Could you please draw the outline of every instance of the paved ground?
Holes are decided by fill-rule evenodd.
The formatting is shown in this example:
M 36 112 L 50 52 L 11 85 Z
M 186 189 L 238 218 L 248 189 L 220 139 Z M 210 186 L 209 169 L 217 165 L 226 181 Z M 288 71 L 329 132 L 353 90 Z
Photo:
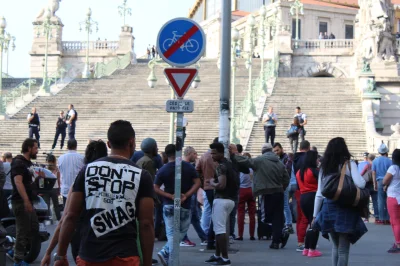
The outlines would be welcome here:
M 318 258 L 309 258 L 301 256 L 295 249 L 297 244 L 295 235 L 291 235 L 287 247 L 281 250 L 270 250 L 268 247 L 270 242 L 265 240 L 250 241 L 247 234 L 244 241 L 237 241 L 231 247 L 239 249 L 238 253 L 230 255 L 232 263 L 232 265 L 245 265 L 260 266 L 269 265 L 300 266 L 304 265 L 327 266 L 331 265 L 331 247 L 330 242 L 323 238 L 320 238 L 319 245 L 319 249 L 323 252 L 323 256 Z M 400 266 L 400 254 L 389 254 L 385 251 L 390 248 L 394 240 L 390 226 L 367 224 L 369 231 L 357 244 L 351 247 L 349 265 L 354 266 L 376 266 Z M 205 265 L 204 260 L 213 254 L 203 250 L 201 246 L 189 247 L 181 248 L 181 266 L 196 266 Z M 192 241 L 200 243 L 192 227 L 188 235 Z M 154 256 L 156 259 L 156 252 L 163 246 L 164 242 L 156 242 Z M 48 242 L 42 244 L 42 256 L 46 249 Z M 31 265 L 41 265 L 39 260 Z M 54 226 L 49 226 L 50 231 L 54 230 Z M 12 265 L 11 261 L 7 261 L 7 266 Z M 69 265 L 75 265 L 71 260 Z

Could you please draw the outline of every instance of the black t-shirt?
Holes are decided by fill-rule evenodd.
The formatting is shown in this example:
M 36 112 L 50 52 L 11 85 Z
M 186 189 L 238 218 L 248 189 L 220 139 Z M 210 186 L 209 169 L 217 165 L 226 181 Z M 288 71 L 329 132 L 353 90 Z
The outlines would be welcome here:
M 81 244 L 79 252 L 79 256 L 83 259 L 90 262 L 103 262 L 116 257 L 124 258 L 139 255 L 137 244 L 137 217 L 140 199 L 147 197 L 154 198 L 154 193 L 152 179 L 148 172 L 139 168 L 131 160 L 112 157 L 105 157 L 89 164 L 81 170 L 76 179 L 73 188 L 73 192 L 83 192 L 85 199 L 85 208 L 80 232 L 81 236 Z
M 159 186 L 165 185 L 164 191 L 171 194 L 175 194 L 175 162 L 169 162 L 159 169 L 156 175 L 155 181 L 154 183 Z M 194 183 L 194 179 L 198 178 L 197 173 L 194 167 L 188 162 L 182 161 L 181 184 L 181 193 L 184 194 L 189 191 L 192 187 Z M 180 206 L 186 209 L 190 209 L 190 200 L 188 199 Z M 168 198 L 163 198 L 164 205 L 173 205 L 173 200 Z
M 64 118 L 58 117 L 57 124 L 57 129 L 64 130 L 67 128 L 67 125 L 65 121 L 64 122 Z
M 234 170 L 232 163 L 225 158 L 218 164 L 218 165 L 216 169 L 215 179 L 218 180 L 218 176 L 223 175 L 227 176 L 226 177 L 226 185 L 224 189 L 215 189 L 215 198 L 218 198 L 235 200 L 238 198 L 238 194 L 240 186 L 240 177 L 237 171 Z
M 33 191 L 34 185 L 34 171 L 32 162 L 21 155 L 17 155 L 12 161 L 11 166 L 11 181 L 13 189 L 12 200 L 22 200 L 22 198 L 19 193 L 16 187 L 14 177 L 20 175 L 23 177 L 22 181 L 25 188 L 25 190 L 30 201 L 32 202 L 34 195 Z

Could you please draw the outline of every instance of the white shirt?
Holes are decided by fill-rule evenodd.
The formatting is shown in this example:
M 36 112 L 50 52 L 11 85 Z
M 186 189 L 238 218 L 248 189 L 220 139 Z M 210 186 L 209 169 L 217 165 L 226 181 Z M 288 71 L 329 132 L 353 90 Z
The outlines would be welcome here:
M 73 116 L 74 114 L 75 116 L 75 112 L 72 108 L 70 111 L 69 109 L 68 116 L 69 118 Z
M 79 154 L 75 151 L 69 150 L 67 153 L 59 157 L 58 161 L 58 165 L 60 173 L 61 196 L 67 197 L 70 187 L 73 185 L 78 174 L 84 165 L 84 155 Z
M 267 118 L 268 120 L 268 116 L 271 116 L 272 119 L 275 119 L 274 123 L 269 125 L 276 125 L 277 121 L 278 121 L 278 117 L 277 116 L 274 112 L 272 113 L 267 112 L 269 113 L 264 114 L 262 119 L 264 122 Z M 263 124 L 265 125 L 269 124 L 270 121 L 267 121 Z
M 400 170 L 399 166 L 395 165 L 391 165 L 393 166 L 390 166 L 387 172 L 388 173 L 390 173 L 393 177 L 391 182 L 388 187 L 387 192 L 387 196 L 389 197 L 396 198 L 397 201 L 400 206 Z
M 298 113 L 300 114 L 296 114 L 295 113 L 294 118 L 297 117 L 300 119 L 300 117 L 303 121 L 307 120 L 307 115 L 303 113 Z
M 366 183 L 364 179 L 360 174 L 358 171 L 357 164 L 353 161 L 351 161 L 351 174 L 350 172 L 347 164 L 346 169 L 346 175 L 351 175 L 352 178 L 355 185 L 361 189 L 365 188 Z M 323 169 L 321 169 L 319 173 L 318 182 L 318 188 L 315 199 L 314 208 L 314 212 L 313 216 L 316 217 L 318 214 L 321 208 L 322 204 L 324 198 L 322 194 L 322 186 L 321 188 L 322 181 Z

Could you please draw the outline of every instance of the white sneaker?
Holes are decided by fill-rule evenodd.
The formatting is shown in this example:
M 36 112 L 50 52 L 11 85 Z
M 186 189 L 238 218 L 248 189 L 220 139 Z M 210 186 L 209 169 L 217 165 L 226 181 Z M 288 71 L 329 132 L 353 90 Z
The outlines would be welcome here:
M 230 236 L 229 239 L 229 244 L 234 244 L 234 240 L 233 236 Z
M 208 242 L 208 240 L 205 240 L 201 242 L 201 246 L 207 246 Z

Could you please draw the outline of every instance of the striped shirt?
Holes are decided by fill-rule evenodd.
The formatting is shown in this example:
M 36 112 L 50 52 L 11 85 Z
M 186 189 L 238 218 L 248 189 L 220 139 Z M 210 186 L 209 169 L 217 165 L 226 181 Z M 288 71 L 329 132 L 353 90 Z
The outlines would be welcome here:
M 78 174 L 84 165 L 84 156 L 80 154 L 73 150 L 69 150 L 67 153 L 59 157 L 58 162 L 58 166 L 60 173 L 61 194 L 63 197 L 67 197 L 70 187 L 73 185 Z

